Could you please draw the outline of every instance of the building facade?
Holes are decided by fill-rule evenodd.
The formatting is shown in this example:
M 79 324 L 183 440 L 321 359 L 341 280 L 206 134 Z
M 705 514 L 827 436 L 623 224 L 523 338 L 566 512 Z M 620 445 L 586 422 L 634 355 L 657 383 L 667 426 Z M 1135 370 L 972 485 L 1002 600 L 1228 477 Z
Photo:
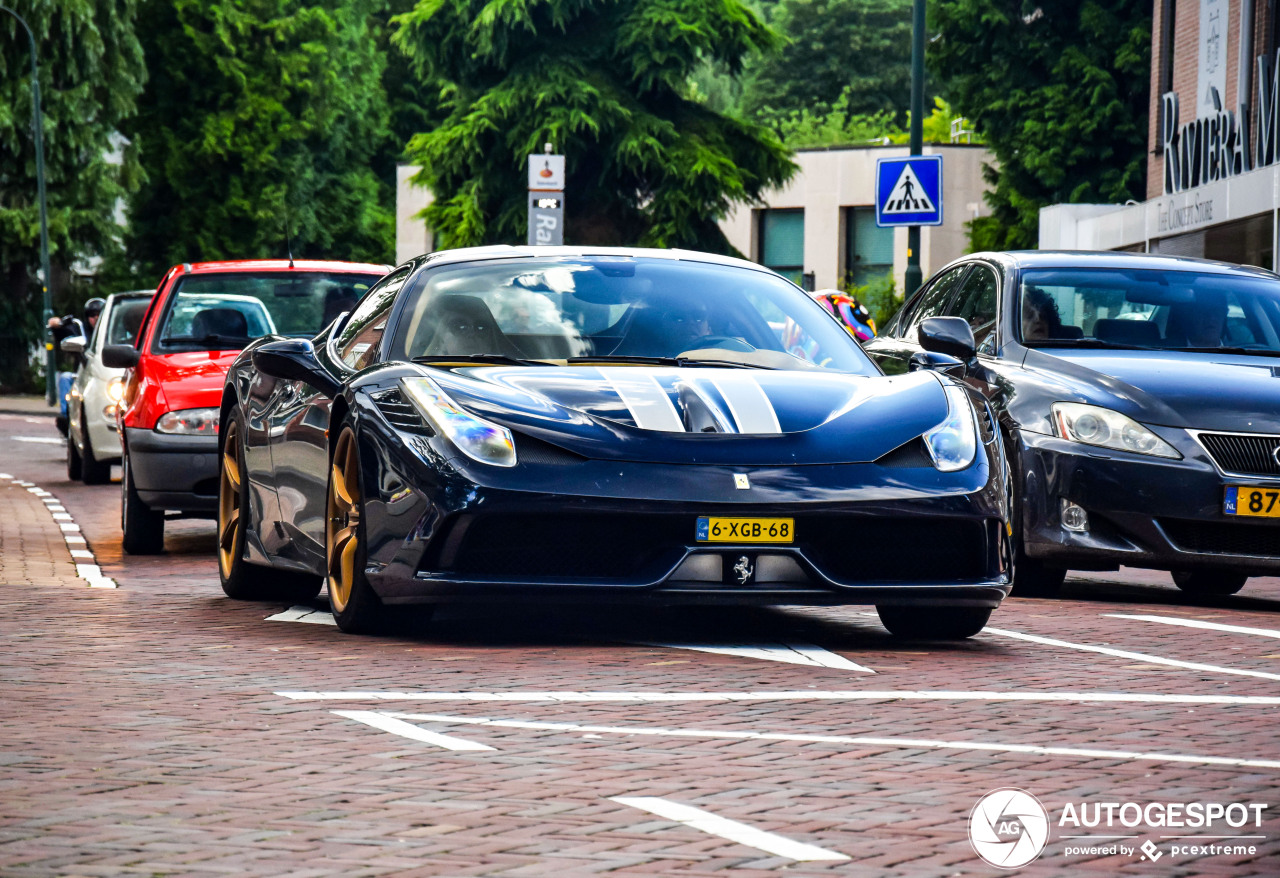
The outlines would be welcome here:
M 904 145 L 849 148 L 800 150 L 795 157 L 800 170 L 785 187 L 766 193 L 763 205 L 741 206 L 719 223 L 731 244 L 750 259 L 769 266 L 801 283 L 818 289 L 868 284 L 891 273 L 900 292 L 907 263 L 907 229 L 878 228 L 875 219 L 876 160 L 910 154 Z M 985 209 L 982 164 L 992 159 L 984 147 L 969 144 L 925 145 L 924 154 L 943 156 L 943 225 L 921 228 L 921 266 L 925 277 L 965 252 L 967 245 L 966 223 Z M 397 209 L 397 261 L 402 261 L 432 249 L 431 235 L 417 215 L 430 201 L 430 193 L 410 183 L 418 168 L 403 165 L 398 170 Z M 567 198 L 572 211 L 572 171 L 570 167 Z
M 1158 0 L 1154 3 L 1146 201 L 1121 205 L 1056 205 L 1042 209 L 1039 242 L 1041 249 L 1111 249 L 1203 257 L 1276 269 L 1280 203 L 1280 20 L 1273 0 Z

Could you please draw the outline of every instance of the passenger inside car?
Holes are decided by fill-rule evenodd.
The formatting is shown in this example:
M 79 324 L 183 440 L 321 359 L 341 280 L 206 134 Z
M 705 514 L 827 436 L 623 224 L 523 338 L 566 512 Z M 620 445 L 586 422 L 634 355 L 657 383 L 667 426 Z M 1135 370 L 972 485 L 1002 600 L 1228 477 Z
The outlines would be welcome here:
M 1056 302 L 1052 296 L 1038 287 L 1029 286 L 1024 289 L 1021 314 L 1022 336 L 1023 340 L 1040 340 L 1061 337 L 1062 322 Z
M 1223 344 L 1227 324 L 1228 304 L 1226 293 L 1215 290 L 1197 290 L 1193 301 L 1171 305 L 1166 328 L 1166 343 L 1176 347 L 1217 347 Z
M 487 305 L 476 296 L 448 295 L 440 298 L 419 330 L 419 337 L 424 341 L 413 345 L 413 350 L 420 356 L 499 354 L 509 356 L 517 356 L 515 349 L 499 328 Z

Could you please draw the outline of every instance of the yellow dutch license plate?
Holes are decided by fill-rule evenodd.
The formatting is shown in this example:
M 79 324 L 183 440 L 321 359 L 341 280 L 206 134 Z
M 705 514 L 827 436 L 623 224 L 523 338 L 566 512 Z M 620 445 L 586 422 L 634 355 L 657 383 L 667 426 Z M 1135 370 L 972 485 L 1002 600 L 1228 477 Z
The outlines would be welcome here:
M 794 520 L 790 518 L 773 518 L 699 517 L 697 521 L 696 538 L 698 542 L 753 543 L 793 543 L 795 528 Z
M 1224 514 L 1243 516 L 1280 518 L 1280 489 L 1262 488 L 1239 486 L 1227 486 L 1224 504 Z

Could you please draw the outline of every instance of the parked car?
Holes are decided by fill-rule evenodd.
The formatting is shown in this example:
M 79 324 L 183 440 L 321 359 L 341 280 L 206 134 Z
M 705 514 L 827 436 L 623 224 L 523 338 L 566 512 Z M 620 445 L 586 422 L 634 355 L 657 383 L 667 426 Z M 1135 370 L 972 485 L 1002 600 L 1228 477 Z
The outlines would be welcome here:
M 358 299 L 389 267 L 380 265 L 321 261 L 266 260 L 201 263 L 175 266 L 165 275 L 147 311 L 136 342 L 103 346 L 101 360 L 106 367 L 130 369 L 117 417 L 122 439 L 122 511 L 123 549 L 132 555 L 162 552 L 166 511 L 209 517 L 216 515 L 218 483 L 218 407 L 227 368 L 245 345 L 257 337 L 310 337 Z
M 141 290 L 110 295 L 106 300 L 90 338 L 77 337 L 63 340 L 62 350 L 81 355 L 81 362 L 68 395 L 69 428 L 67 447 L 67 473 L 70 480 L 83 480 L 85 484 L 106 484 L 110 479 L 112 465 L 121 462 L 121 447 L 116 420 L 116 409 L 123 395 L 125 370 L 108 368 L 101 361 L 101 351 L 107 345 L 133 345 L 154 290 Z
M 691 252 L 635 249 L 489 247 L 435 253 L 406 263 L 384 278 L 347 317 L 311 340 L 260 341 L 245 348 L 229 369 L 220 415 L 219 573 L 226 594 L 243 599 L 314 597 L 324 581 L 337 626 L 350 633 L 378 629 L 389 616 L 450 601 L 505 600 L 685 603 L 874 604 L 891 633 L 955 639 L 977 633 L 1007 593 L 1007 495 L 999 440 L 982 399 L 944 373 L 964 366 L 950 355 L 919 359 L 915 374 L 885 378 L 843 328 L 799 288 L 751 262 Z M 932 325 L 946 339 L 969 330 L 960 320 Z
M 1195 594 L 1229 594 L 1240 590 L 1249 576 L 1280 573 L 1280 279 L 1270 271 L 1200 260 L 1128 253 L 1014 252 L 973 254 L 944 267 L 912 298 L 865 349 L 888 373 L 901 373 L 922 347 L 917 335 L 926 319 L 944 314 L 966 320 L 980 343 L 965 380 L 989 399 L 1004 435 L 1014 479 L 1015 592 L 1052 593 L 1061 585 L 1066 569 L 1109 570 L 1121 565 L 1169 570 L 1180 589 Z

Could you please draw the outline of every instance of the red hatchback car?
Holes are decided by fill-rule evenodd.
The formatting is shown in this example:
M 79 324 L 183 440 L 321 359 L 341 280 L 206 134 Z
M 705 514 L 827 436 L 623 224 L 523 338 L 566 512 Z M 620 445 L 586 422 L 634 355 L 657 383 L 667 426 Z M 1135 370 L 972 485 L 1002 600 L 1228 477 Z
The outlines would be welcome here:
M 327 261 L 262 260 L 197 263 L 175 266 L 166 273 L 147 311 L 136 345 L 106 346 L 101 357 L 105 366 L 131 369 L 117 416 L 123 447 L 122 509 L 123 549 L 130 554 L 152 554 L 162 552 L 166 511 L 193 517 L 215 517 L 218 497 L 218 416 L 225 374 L 240 350 L 253 339 L 267 335 L 310 338 L 351 307 L 391 266 Z

